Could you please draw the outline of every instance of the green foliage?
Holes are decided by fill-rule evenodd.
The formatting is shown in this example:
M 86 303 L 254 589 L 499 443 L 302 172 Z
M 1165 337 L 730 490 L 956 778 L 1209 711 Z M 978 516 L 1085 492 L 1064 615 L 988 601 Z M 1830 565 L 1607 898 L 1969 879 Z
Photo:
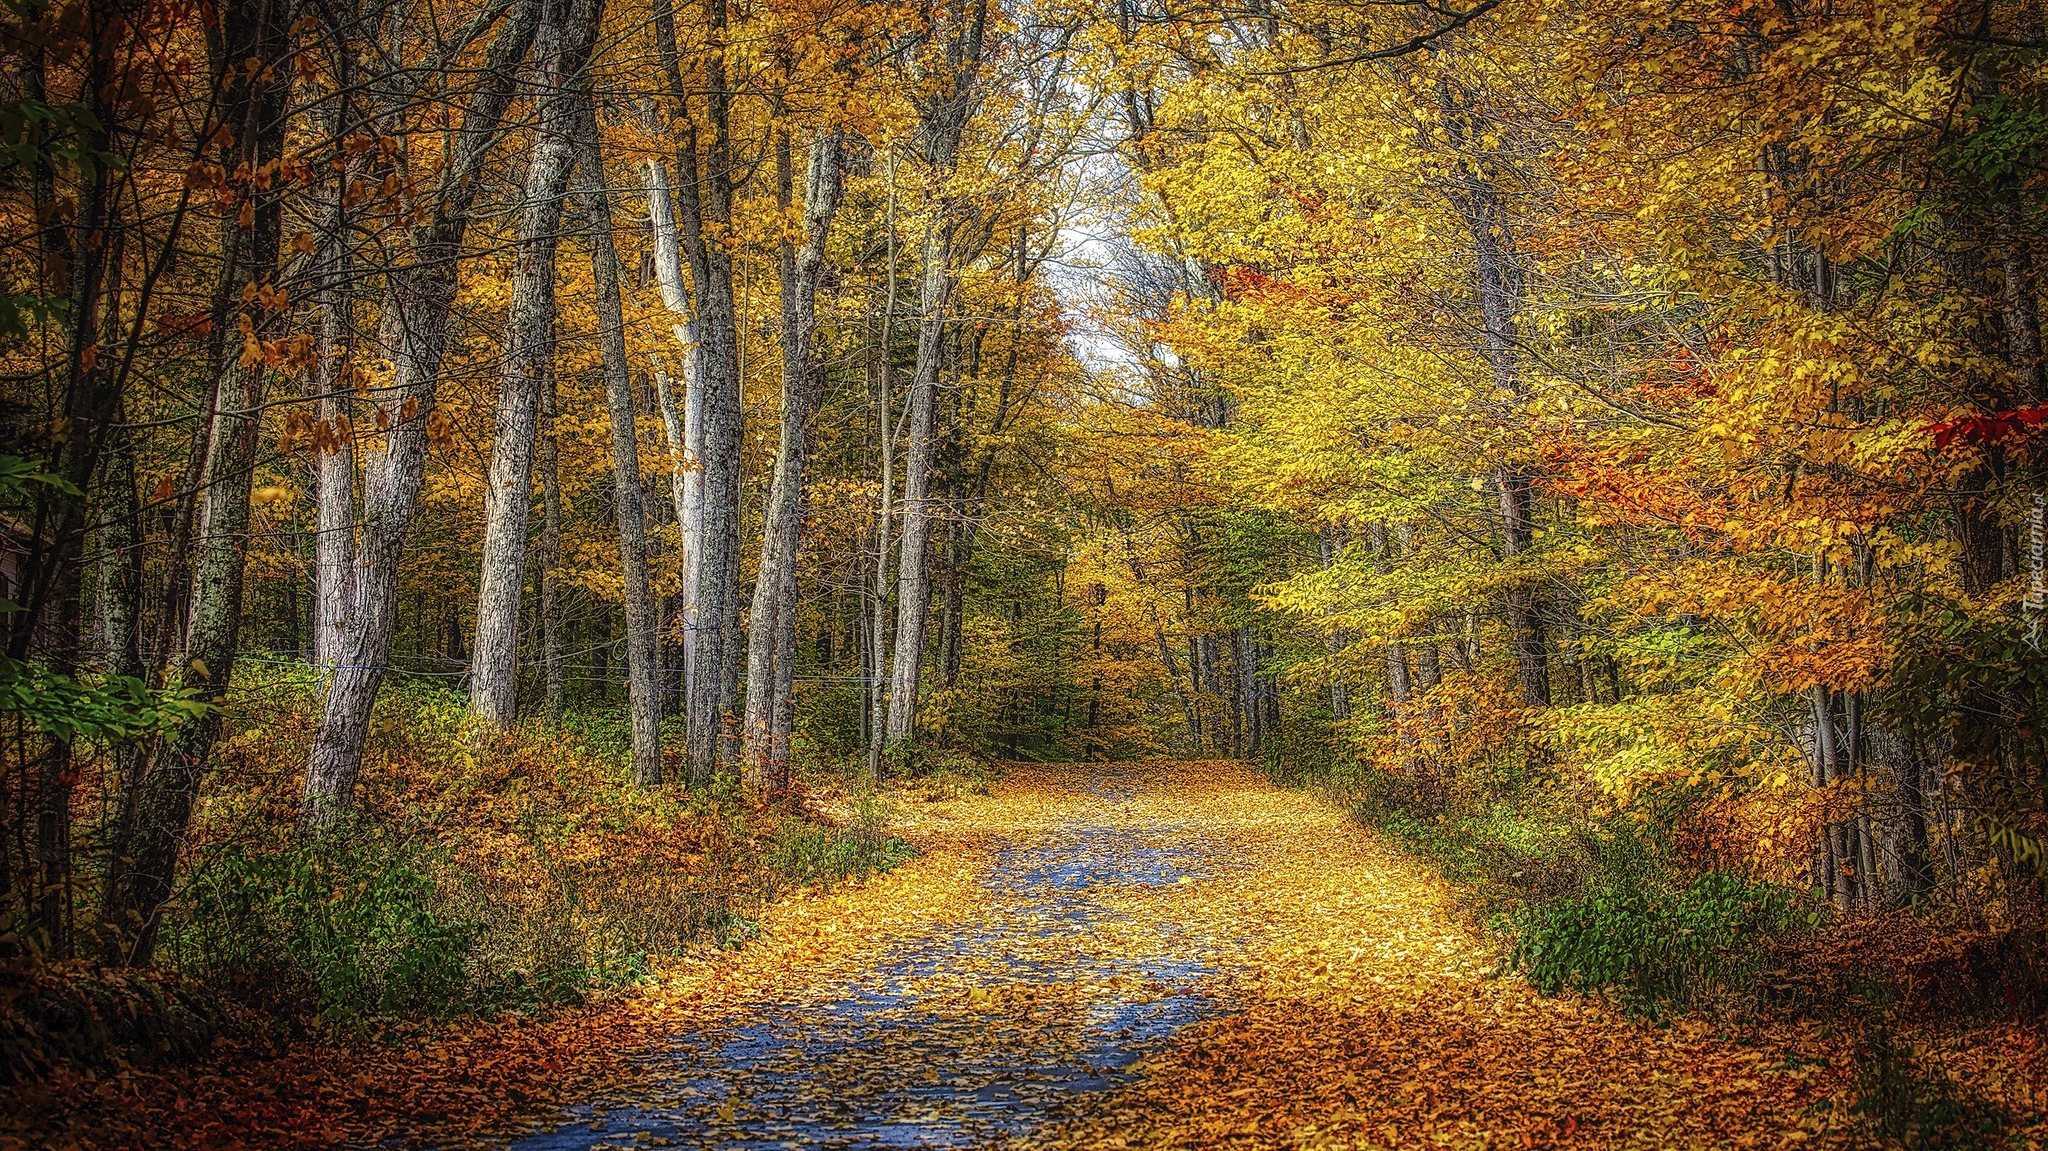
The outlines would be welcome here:
M 0 341 L 18 340 L 27 337 L 32 325 L 63 321 L 68 314 L 70 301 L 62 296 L 19 293 L 0 293 Z
M 206 709 L 189 689 L 153 690 L 140 679 L 108 675 L 93 685 L 53 671 L 37 663 L 0 654 L 0 714 L 15 714 L 41 732 L 63 741 L 128 739 L 178 726 L 197 718 Z M 19 499 L 39 487 L 82 499 L 76 486 L 20 457 L 0 453 L 0 496 Z M 0 137 L 6 137 L 8 104 L 0 101 Z M 21 610 L 21 605 L 0 599 L 0 616 Z M 0 305 L 0 337 L 8 333 L 8 310 Z
M 902 839 L 888 833 L 890 814 L 887 802 L 872 791 L 856 796 L 856 816 L 846 827 L 836 828 L 805 820 L 788 820 L 779 825 L 766 855 L 766 864 L 783 882 L 799 885 L 823 885 L 891 870 L 914 856 L 914 849 Z
M 100 166 L 120 167 L 124 161 L 120 154 L 84 145 L 83 141 L 102 132 L 102 126 L 89 107 L 79 103 L 50 104 L 27 99 L 0 100 L 0 173 L 12 168 L 46 164 L 71 168 L 85 174 Z
M 264 998 L 299 990 L 324 1021 L 353 1024 L 375 1016 L 418 1015 L 445 1017 L 467 1007 L 468 963 L 482 932 L 479 922 L 447 912 L 440 899 L 434 873 L 440 861 L 435 851 L 393 827 L 359 821 L 312 841 L 300 841 L 263 852 L 231 844 L 199 867 L 191 878 L 183 913 L 166 944 L 166 952 L 191 973 Z
M 206 709 L 190 688 L 152 689 L 142 679 L 106 675 L 96 685 L 53 672 L 35 662 L 17 660 L 0 653 L 0 714 L 15 714 L 40 731 L 66 742 L 83 738 L 106 740 L 128 739 L 182 725 L 199 717 Z
M 34 487 L 48 487 L 66 495 L 82 498 L 83 494 L 76 486 L 60 476 L 40 471 L 36 465 L 18 456 L 0 454 L 0 495 L 15 498 L 25 495 Z M 0 334 L 4 334 L 4 328 L 0 328 Z
M 1668 1007 L 1694 1007 L 1722 989 L 1739 985 L 1755 973 L 1763 954 L 1762 945 L 1790 924 L 1790 903 L 1782 889 L 1726 872 L 1707 872 L 1671 893 L 1622 884 L 1528 907 L 1509 920 L 1518 939 L 1508 961 L 1546 996 L 1569 990 L 1614 993 L 1628 1011 L 1653 1015 Z
M 443 1019 L 475 1012 L 546 1007 L 647 980 L 662 960 L 697 945 L 734 946 L 756 935 L 761 907 L 779 892 L 887 871 L 912 856 L 910 846 L 889 832 L 890 808 L 880 796 L 859 794 L 845 824 L 748 805 L 729 778 L 706 792 L 630 785 L 628 726 L 616 713 L 572 712 L 559 728 L 538 724 L 506 733 L 477 729 L 460 694 L 427 680 L 398 680 L 387 686 L 374 711 L 356 820 L 315 842 L 292 839 L 277 818 L 297 802 L 297 774 L 317 716 L 317 672 L 265 663 L 246 668 L 224 713 L 223 763 L 200 802 L 184 896 L 165 911 L 162 954 L 175 967 L 247 1001 L 352 1027 L 399 1015 Z
M 1944 168 L 1962 179 L 1989 188 L 2005 187 L 2025 176 L 2039 171 L 2048 155 L 2048 107 L 2033 99 L 2016 99 L 2001 93 L 1983 102 L 1977 113 L 1975 129 L 1937 153 Z

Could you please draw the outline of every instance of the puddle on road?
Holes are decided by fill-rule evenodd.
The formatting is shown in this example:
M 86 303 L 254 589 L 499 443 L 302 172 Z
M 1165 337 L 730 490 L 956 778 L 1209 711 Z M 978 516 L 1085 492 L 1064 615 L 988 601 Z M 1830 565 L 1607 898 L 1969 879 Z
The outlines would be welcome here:
M 1121 897 L 1203 876 L 1214 864 L 1213 853 L 1191 828 L 1076 824 L 1040 844 L 1003 850 L 983 884 L 993 897 L 988 913 L 955 934 L 901 949 L 833 1002 L 769 1006 L 752 1025 L 683 1036 L 660 1059 L 670 1082 L 665 1093 L 627 1108 L 570 1108 L 568 1124 L 512 1145 L 515 1151 L 658 1146 L 733 1149 L 812 1147 L 856 1149 L 977 1146 L 1030 1129 L 1051 1105 L 1076 1094 L 1108 1088 L 1128 1077 L 1128 1067 L 1176 1031 L 1217 1008 L 1198 988 L 1213 971 L 1206 946 L 1163 921 L 1133 917 L 1111 905 Z M 1117 802 L 1097 785 L 1095 798 Z

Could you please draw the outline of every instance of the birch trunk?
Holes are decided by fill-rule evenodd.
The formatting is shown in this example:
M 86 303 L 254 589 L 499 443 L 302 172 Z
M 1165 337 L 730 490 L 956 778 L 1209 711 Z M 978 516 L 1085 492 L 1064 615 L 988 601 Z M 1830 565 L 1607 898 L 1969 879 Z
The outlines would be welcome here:
M 680 640 L 669 640 L 680 664 L 680 702 L 688 731 L 692 654 L 690 635 L 698 614 L 695 608 L 698 558 L 702 549 L 702 471 L 700 457 L 702 437 L 702 349 L 697 317 L 684 283 L 682 240 L 677 227 L 667 165 L 652 158 L 641 165 L 643 188 L 647 198 L 656 277 L 662 304 L 671 317 L 671 331 L 680 348 L 681 396 L 680 403 L 664 357 L 656 353 L 654 368 L 656 396 L 669 458 L 669 490 L 681 546 Z M 643 102 L 643 125 L 651 134 L 661 128 L 653 100 Z M 672 12 L 667 27 L 673 36 Z M 681 88 L 679 71 L 674 84 Z M 670 622 L 664 621 L 665 636 Z
M 908 442 L 903 499 L 903 529 L 897 588 L 897 609 L 894 650 L 892 654 L 885 739 L 890 746 L 906 747 L 914 733 L 929 601 L 928 550 L 933 514 L 927 494 L 935 444 L 936 391 L 945 314 L 953 285 L 949 265 L 952 237 L 957 223 L 948 216 L 932 223 L 924 242 L 917 357 L 908 406 Z
M 355 439 L 346 374 L 352 332 L 342 288 L 336 283 L 346 271 L 346 263 L 336 255 L 329 266 L 335 277 L 323 286 L 317 305 L 320 314 L 319 413 L 323 434 L 316 443 L 314 464 L 316 532 L 315 555 L 314 658 L 317 665 L 330 670 L 343 660 L 357 621 Z
M 878 406 L 880 449 L 880 492 L 877 514 L 877 547 L 872 620 L 869 628 L 863 721 L 866 729 L 868 779 L 878 779 L 885 739 L 887 695 L 885 671 L 888 649 L 892 503 L 894 487 L 891 379 L 893 320 L 897 301 L 896 188 L 894 151 L 885 154 L 888 188 L 885 218 L 887 261 L 885 298 L 879 339 Z
M 592 263 L 608 414 L 612 433 L 616 514 L 624 588 L 628 686 L 634 780 L 641 786 L 656 786 L 663 780 L 659 731 L 661 704 L 655 613 L 649 580 L 634 398 L 626 355 L 623 316 L 609 202 L 604 189 L 604 168 L 598 140 L 594 106 L 586 95 L 580 100 L 575 185 L 585 219 L 585 235 Z
M 695 536 L 700 546 L 686 551 L 685 624 L 686 629 L 685 680 L 690 786 L 706 787 L 719 769 L 722 751 L 721 729 L 734 677 L 726 666 L 728 628 L 736 642 L 739 492 L 743 427 L 731 256 L 715 237 L 730 228 L 732 213 L 730 115 L 724 38 L 727 21 L 726 0 L 704 0 L 702 9 L 710 45 L 704 53 L 703 100 L 712 138 L 700 171 L 698 130 L 681 70 L 672 0 L 652 0 L 651 13 L 659 62 L 666 81 L 678 133 L 676 201 L 694 294 L 701 399 L 685 397 L 685 453 L 693 465 L 693 476 L 686 484 L 686 536 Z
M 549 365 L 542 392 L 542 428 L 540 448 L 540 462 L 544 518 L 537 577 L 542 625 L 543 709 L 547 724 L 554 727 L 562 721 L 566 702 L 563 672 L 564 622 L 558 574 L 562 509 L 558 470 L 558 444 L 555 431 L 556 383 L 550 348 Z
M 399 564 L 424 477 L 428 415 L 434 401 L 460 256 L 485 161 L 504 127 L 518 68 L 534 38 L 539 18 L 539 0 L 514 0 L 488 50 L 460 129 L 454 133 L 435 199 L 432 221 L 415 231 L 413 262 L 390 269 L 380 339 L 394 369 L 390 386 L 373 398 L 382 439 L 370 442 L 363 482 L 363 525 L 356 563 L 358 620 L 341 662 L 335 666 L 308 767 L 300 818 L 302 828 L 317 834 L 352 806 L 371 709 L 384 672 L 395 625 Z
M 141 677 L 142 669 L 139 633 L 143 575 L 142 564 L 144 538 L 137 490 L 133 439 L 128 433 L 118 433 L 108 449 L 102 480 L 102 504 L 94 627 L 98 644 L 103 653 L 102 668 L 111 675 Z
M 315 371 L 319 433 L 315 436 L 312 463 L 316 525 L 312 633 L 313 662 L 327 669 L 342 661 L 356 622 L 357 584 L 355 576 L 356 490 L 356 436 L 350 392 L 354 369 L 351 359 L 354 331 L 347 279 L 351 268 L 346 190 L 363 169 L 363 159 L 351 158 L 337 171 L 327 199 L 327 234 L 320 238 L 313 300 L 317 315 L 319 359 Z M 352 103 L 345 98 L 337 101 L 327 131 L 338 147 L 351 127 Z M 345 90 L 354 83 L 354 61 L 344 52 L 337 60 L 336 86 Z
M 808 427 L 809 376 L 816 321 L 816 299 L 830 225 L 841 198 L 841 136 L 834 128 L 812 146 L 805 183 L 802 248 L 785 241 L 779 254 L 783 318 L 780 440 L 769 496 L 748 641 L 743 760 L 750 790 L 770 788 L 787 767 L 775 757 L 776 714 L 782 693 L 779 687 L 793 669 L 781 667 L 786 625 L 793 655 L 796 572 Z M 791 195 L 789 143 L 785 136 L 779 145 L 780 182 L 785 211 Z
M 574 158 L 573 134 L 577 113 L 576 85 L 594 39 L 593 0 L 577 0 L 567 14 L 550 13 L 537 33 L 534 49 L 539 120 L 522 188 L 492 448 L 484 497 L 485 523 L 470 690 L 471 713 L 492 727 L 507 727 L 516 717 L 518 689 L 518 627 L 523 589 L 534 452 L 542 386 L 553 364 L 556 258 L 564 194 Z

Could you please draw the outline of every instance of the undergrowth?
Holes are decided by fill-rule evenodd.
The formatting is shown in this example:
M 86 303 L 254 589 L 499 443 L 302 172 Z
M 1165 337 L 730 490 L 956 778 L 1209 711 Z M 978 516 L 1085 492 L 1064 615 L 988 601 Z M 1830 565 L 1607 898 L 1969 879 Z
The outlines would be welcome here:
M 889 833 L 889 804 L 871 792 L 855 795 L 852 818 L 833 821 L 800 806 L 782 811 L 751 807 L 735 794 L 631 787 L 623 721 L 609 715 L 571 715 L 558 729 L 484 733 L 469 725 L 461 697 L 434 685 L 389 685 L 377 705 L 354 818 L 317 840 L 297 837 L 290 817 L 315 713 L 312 679 L 267 668 L 264 686 L 238 696 L 217 771 L 201 803 L 179 898 L 165 910 L 160 952 L 176 969 L 270 1013 L 346 1028 L 559 1005 L 649 978 L 660 958 L 694 945 L 732 945 L 753 936 L 764 903 L 797 886 L 829 884 L 893 869 L 913 854 L 908 844 Z
M 1269 764 L 1269 774 L 1284 784 L 1318 789 L 1406 851 L 1429 860 L 1456 885 L 1481 920 L 1505 937 L 1504 969 L 1520 972 L 1546 996 L 1569 991 L 1609 997 L 1630 1014 L 1657 1016 L 1673 1010 L 1707 1010 L 1747 1000 L 1779 942 L 1809 922 L 1799 894 L 1747 874 L 1737 863 L 1688 849 L 1675 830 L 1693 823 L 1702 798 L 1680 789 L 1640 796 L 1633 806 L 1598 819 L 1545 774 L 1519 767 L 1472 768 L 1455 778 L 1389 772 L 1334 750 L 1334 742 L 1300 738 Z
M 1269 776 L 1280 784 L 1318 791 L 1409 853 L 1424 858 L 1458 886 L 1464 901 L 1504 940 L 1502 973 L 1519 973 L 1544 996 L 1573 992 L 1603 997 L 1629 1014 L 1655 1020 L 1676 1012 L 1755 1016 L 1764 1010 L 1770 984 L 1789 955 L 1812 955 L 1829 912 L 1822 896 L 1757 878 L 1728 853 L 1712 849 L 1710 799 L 1683 786 L 1649 791 L 1599 815 L 1540 771 L 1471 769 L 1455 780 L 1387 771 L 1337 750 L 1337 740 L 1300 731 L 1266 762 Z M 1859 1037 L 1848 1057 L 1854 1075 L 1833 1105 L 1862 1145 L 1918 1151 L 2000 1151 L 2020 1145 L 2010 1113 L 1949 1073 L 1937 1060 L 1902 1036 L 1892 1001 L 1896 974 L 1869 973 L 1861 992 L 1830 1001 Z

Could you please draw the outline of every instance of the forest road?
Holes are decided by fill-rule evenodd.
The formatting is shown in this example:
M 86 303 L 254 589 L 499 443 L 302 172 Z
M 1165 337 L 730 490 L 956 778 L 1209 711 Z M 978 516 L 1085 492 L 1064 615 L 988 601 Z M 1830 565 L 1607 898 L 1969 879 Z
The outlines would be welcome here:
M 704 1148 L 1769 1146 L 1833 1142 L 1826 1111 L 1829 1054 L 1801 1031 L 1730 1038 L 1701 1023 L 1651 1028 L 1577 1001 L 1537 999 L 1518 978 L 1492 978 L 1499 955 L 1461 920 L 1440 881 L 1316 798 L 1274 787 L 1242 764 L 1180 762 L 1021 766 L 984 797 L 964 797 L 909 814 L 926 856 L 839 899 L 834 922 L 866 934 L 809 964 L 786 953 L 774 978 L 753 980 L 646 1055 L 630 1090 L 571 1107 L 553 1129 L 511 1144 L 519 1151 L 660 1146 Z M 891 917 L 888 906 L 950 874 L 956 891 L 931 912 Z

